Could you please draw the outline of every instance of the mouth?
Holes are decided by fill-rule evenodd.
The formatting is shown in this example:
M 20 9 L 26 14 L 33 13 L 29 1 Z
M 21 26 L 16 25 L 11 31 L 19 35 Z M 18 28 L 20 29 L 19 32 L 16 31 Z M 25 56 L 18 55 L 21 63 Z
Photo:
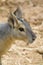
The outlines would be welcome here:
M 36 36 L 33 36 L 29 41 L 28 39 L 27 46 L 30 42 L 31 45 L 36 39 Z

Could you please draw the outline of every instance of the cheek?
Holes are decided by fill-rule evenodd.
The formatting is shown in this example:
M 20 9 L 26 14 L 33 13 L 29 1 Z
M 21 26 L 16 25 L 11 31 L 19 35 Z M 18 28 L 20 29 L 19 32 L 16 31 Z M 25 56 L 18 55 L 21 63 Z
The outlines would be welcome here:
M 20 37 L 26 37 L 26 33 L 25 32 L 21 32 L 18 34 L 22 36 Z
M 19 39 L 23 40 L 27 39 L 27 35 L 26 32 L 22 32 L 16 29 L 15 30 L 14 28 L 13 33 L 14 38 L 18 39 L 21 40 Z
M 22 36 L 23 39 L 27 39 L 27 35 L 24 31 L 21 36 Z

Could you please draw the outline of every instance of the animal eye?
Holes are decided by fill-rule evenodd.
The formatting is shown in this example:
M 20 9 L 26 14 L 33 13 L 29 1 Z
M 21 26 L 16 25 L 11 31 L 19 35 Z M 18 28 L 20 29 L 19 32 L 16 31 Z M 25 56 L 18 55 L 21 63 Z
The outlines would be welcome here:
M 18 29 L 21 31 L 25 31 L 24 30 L 22 27 Z

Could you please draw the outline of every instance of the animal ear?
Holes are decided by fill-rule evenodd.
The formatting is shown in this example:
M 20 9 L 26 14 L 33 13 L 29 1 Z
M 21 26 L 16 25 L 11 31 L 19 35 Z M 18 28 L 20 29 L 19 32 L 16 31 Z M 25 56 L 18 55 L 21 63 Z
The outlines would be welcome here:
M 17 18 L 22 18 L 22 14 L 21 9 L 19 6 L 14 13 L 15 16 L 17 16 Z
M 18 25 L 18 21 L 16 17 L 13 13 L 10 13 L 10 15 L 8 19 L 8 22 L 11 27 L 14 27 L 14 25 L 17 26 Z

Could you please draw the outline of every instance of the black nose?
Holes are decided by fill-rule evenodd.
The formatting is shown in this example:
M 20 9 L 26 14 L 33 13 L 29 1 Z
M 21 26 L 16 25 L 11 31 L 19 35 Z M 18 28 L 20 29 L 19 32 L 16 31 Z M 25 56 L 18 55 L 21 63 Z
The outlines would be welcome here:
M 32 38 L 33 42 L 35 39 L 36 38 Z
M 33 37 L 32 35 L 32 40 L 35 41 L 36 37 L 36 35 L 34 35 Z

